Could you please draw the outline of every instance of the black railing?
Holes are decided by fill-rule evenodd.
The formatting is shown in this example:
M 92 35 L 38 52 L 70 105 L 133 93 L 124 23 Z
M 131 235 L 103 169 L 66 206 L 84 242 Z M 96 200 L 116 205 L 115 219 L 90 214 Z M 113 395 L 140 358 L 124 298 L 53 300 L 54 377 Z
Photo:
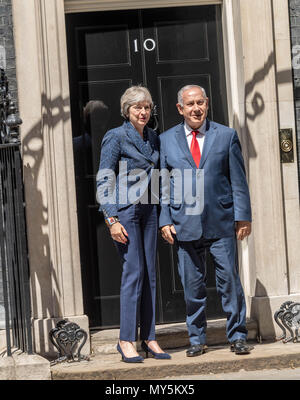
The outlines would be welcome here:
M 28 259 L 27 254 L 27 248 L 23 190 L 22 166 L 18 133 L 18 126 L 22 122 L 16 113 L 16 109 L 8 91 L 8 82 L 4 70 L 1 68 L 0 87 L 0 127 L 1 133 L 0 156 L 0 259 L 2 274 L 2 294 L 5 313 L 6 343 L 8 357 L 12 354 L 12 348 L 17 348 L 29 354 L 33 353 L 31 322 L 31 314 Z
M 30 299 L 29 274 L 24 213 L 22 173 L 22 167 L 20 155 L 20 149 L 18 144 L 8 144 L 4 145 L 0 145 L 0 255 L 2 271 L 3 291 L 3 297 L 5 312 L 6 338 L 7 344 L 7 354 L 10 355 L 12 346 L 32 354 L 31 315 Z

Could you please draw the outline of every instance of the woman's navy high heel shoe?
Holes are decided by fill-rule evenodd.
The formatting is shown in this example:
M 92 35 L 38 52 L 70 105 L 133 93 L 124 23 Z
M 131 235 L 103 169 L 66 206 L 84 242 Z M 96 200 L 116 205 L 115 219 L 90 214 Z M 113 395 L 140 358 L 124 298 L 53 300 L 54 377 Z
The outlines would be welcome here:
M 121 348 L 119 342 L 117 345 L 117 349 L 121 355 L 124 362 L 131 363 L 140 363 L 144 361 L 144 358 L 142 356 L 128 357 L 125 356 Z
M 153 351 L 153 350 L 149 348 L 145 341 L 142 341 L 141 346 L 144 351 L 145 351 L 146 357 L 147 358 L 148 358 L 148 354 L 149 352 L 153 355 L 155 359 L 171 359 L 171 356 L 167 353 L 157 353 Z

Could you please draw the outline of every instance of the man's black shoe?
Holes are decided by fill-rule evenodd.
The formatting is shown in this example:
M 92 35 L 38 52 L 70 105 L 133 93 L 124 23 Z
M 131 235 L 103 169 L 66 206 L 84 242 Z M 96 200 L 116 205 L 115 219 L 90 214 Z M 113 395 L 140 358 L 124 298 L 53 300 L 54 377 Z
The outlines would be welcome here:
M 186 352 L 186 356 L 188 357 L 192 357 L 196 356 L 201 355 L 206 352 L 205 351 L 207 347 L 205 344 L 199 344 L 195 345 L 192 345 Z
M 240 354 L 249 354 L 254 347 L 248 344 L 247 343 L 245 340 L 239 339 L 232 343 L 230 348 L 232 352 L 234 352 L 239 355 Z

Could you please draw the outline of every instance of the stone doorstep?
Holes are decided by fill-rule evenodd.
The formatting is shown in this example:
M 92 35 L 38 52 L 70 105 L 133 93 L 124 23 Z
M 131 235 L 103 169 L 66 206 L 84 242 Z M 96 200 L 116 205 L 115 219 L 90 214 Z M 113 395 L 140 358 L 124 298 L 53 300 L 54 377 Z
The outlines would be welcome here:
M 44 358 L 36 354 L 30 355 L 21 351 L 22 350 L 14 349 L 12 351 L 12 356 L 7 356 L 5 351 L 1 354 L 0 361 L 0 380 L 51 380 L 50 362 Z
M 183 347 L 189 345 L 189 340 L 185 323 L 178 323 L 174 324 L 156 325 L 156 338 L 160 345 L 164 349 L 174 349 Z M 119 336 L 119 329 L 111 329 L 109 330 L 104 330 L 95 332 L 91 332 L 91 344 L 92 354 L 117 354 L 116 346 Z M 225 333 L 226 319 L 218 319 L 214 320 L 209 320 L 207 328 L 207 345 L 219 345 L 228 343 L 227 338 Z M 250 340 L 256 340 L 258 335 L 258 330 L 256 321 L 252 320 L 247 320 L 248 338 Z M 137 342 L 137 348 L 140 352 L 140 342 Z
M 143 363 L 137 364 L 132 364 L 121 362 L 120 354 L 100 354 L 92 356 L 90 361 L 83 361 L 75 363 L 62 363 L 51 367 L 52 380 L 153 380 L 178 376 L 217 374 L 231 372 L 237 372 L 241 370 L 250 371 L 256 371 L 266 369 L 271 369 L 296 368 L 300 366 L 300 343 L 291 343 L 274 342 L 270 343 L 253 343 L 254 348 L 250 354 L 246 355 L 237 355 L 230 351 L 228 344 L 217 346 L 209 346 L 206 353 L 197 357 L 186 357 L 186 348 L 174 349 L 168 351 L 172 356 L 172 360 L 156 360 L 152 358 L 145 359 Z
M 51 379 L 50 370 L 54 379 L 143 379 L 164 377 L 165 364 L 161 363 L 157 365 L 157 360 L 151 359 L 147 360 L 147 366 L 142 365 L 142 369 L 140 370 L 130 364 L 120 363 L 120 356 L 116 349 L 119 333 L 119 329 L 105 330 L 91 333 L 92 349 L 92 354 L 91 361 L 83 361 L 75 363 L 65 363 L 59 364 L 51 368 L 49 361 L 38 355 L 29 355 L 25 354 L 20 351 L 14 351 L 12 357 L 2 357 L 0 360 L 0 380 L 46 380 Z M 193 373 L 195 361 L 188 359 L 188 364 L 186 364 L 185 350 L 189 343 L 186 326 L 185 322 L 176 324 L 158 325 L 156 328 L 157 338 L 162 348 L 171 350 L 174 355 L 174 361 L 172 361 L 167 370 L 169 375 L 187 373 Z M 218 344 L 227 343 L 225 332 L 226 319 L 208 320 L 207 338 L 210 346 Z M 247 324 L 249 340 L 255 340 L 257 337 L 257 325 L 255 321 L 249 320 Z M 137 348 L 140 352 L 140 344 L 138 341 Z M 211 369 L 204 367 L 205 373 Z M 228 354 L 228 345 L 226 346 Z M 177 353 L 175 349 L 179 349 Z M 216 367 L 218 371 L 220 367 Z

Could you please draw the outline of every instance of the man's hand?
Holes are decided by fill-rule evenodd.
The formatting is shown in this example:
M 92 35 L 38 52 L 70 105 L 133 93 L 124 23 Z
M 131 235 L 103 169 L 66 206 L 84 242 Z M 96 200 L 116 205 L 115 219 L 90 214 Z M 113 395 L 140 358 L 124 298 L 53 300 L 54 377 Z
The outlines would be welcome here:
M 247 221 L 237 221 L 236 224 L 236 231 L 237 239 L 239 240 L 243 240 L 243 239 L 251 234 L 251 222 Z
M 114 240 L 119 242 L 125 244 L 127 243 L 127 239 L 128 235 L 127 232 L 122 224 L 118 222 L 117 222 L 110 226 L 110 233 L 113 239 Z
M 161 228 L 161 232 L 163 239 L 164 239 L 170 244 L 174 244 L 174 239 L 172 235 L 176 235 L 176 231 L 174 225 L 166 225 Z

